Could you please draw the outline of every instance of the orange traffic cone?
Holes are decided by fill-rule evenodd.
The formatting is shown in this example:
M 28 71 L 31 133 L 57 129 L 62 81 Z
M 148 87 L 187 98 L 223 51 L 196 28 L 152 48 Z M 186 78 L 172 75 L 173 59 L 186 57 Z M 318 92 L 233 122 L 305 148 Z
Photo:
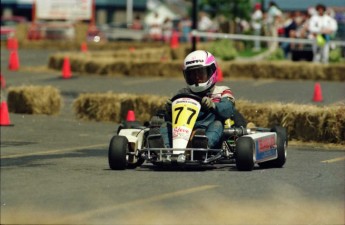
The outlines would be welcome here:
M 12 126 L 12 123 L 11 125 L 9 115 L 7 103 L 4 101 L 3 101 L 0 106 L 0 126 Z
M 1 89 L 5 89 L 6 88 L 6 84 L 5 79 L 1 73 L 0 75 L 0 85 Z
M 71 70 L 69 57 L 66 56 L 64 59 L 63 64 L 62 73 L 62 77 L 63 79 L 67 79 L 71 78 L 72 75 Z
M 178 48 L 179 46 L 179 36 L 177 31 L 173 31 L 172 34 L 170 42 L 170 47 L 171 49 Z
M 222 82 L 223 80 L 223 73 L 220 67 L 218 65 L 217 74 L 218 72 L 217 77 L 217 82 Z
M 81 43 L 81 52 L 87 52 L 88 51 L 88 47 L 86 42 L 85 41 Z
M 127 122 L 131 122 L 136 121 L 135 114 L 133 110 L 128 110 L 126 120 Z
M 15 71 L 13 70 L 18 70 L 19 68 L 20 62 L 19 64 L 19 59 L 17 51 L 11 51 L 9 59 L 9 70 Z
M 131 52 L 135 52 L 136 48 L 135 50 L 135 47 L 130 47 L 129 50 Z
M 321 87 L 320 83 L 315 83 L 314 89 L 314 93 L 313 100 L 315 102 L 322 102 L 323 100 Z
M 8 38 L 7 43 L 7 49 L 10 50 L 17 50 L 18 48 L 18 40 L 14 37 L 10 37 L 12 38 Z

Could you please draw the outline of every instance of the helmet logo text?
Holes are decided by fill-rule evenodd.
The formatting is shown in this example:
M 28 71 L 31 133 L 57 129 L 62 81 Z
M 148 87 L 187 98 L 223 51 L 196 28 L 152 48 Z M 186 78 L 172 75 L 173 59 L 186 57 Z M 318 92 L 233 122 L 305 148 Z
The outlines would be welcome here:
M 200 60 L 195 60 L 187 61 L 186 64 L 187 65 L 195 63 L 202 63 L 205 61 L 203 60 L 202 60 L 198 59 Z

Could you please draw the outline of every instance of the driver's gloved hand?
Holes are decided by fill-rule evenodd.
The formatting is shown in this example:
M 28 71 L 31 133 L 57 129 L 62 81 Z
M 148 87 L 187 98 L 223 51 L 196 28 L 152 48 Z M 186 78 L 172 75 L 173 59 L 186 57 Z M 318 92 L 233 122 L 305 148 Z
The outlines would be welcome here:
M 201 101 L 201 108 L 204 110 L 214 110 L 215 108 L 215 104 L 212 100 L 211 98 L 207 97 L 203 97 Z

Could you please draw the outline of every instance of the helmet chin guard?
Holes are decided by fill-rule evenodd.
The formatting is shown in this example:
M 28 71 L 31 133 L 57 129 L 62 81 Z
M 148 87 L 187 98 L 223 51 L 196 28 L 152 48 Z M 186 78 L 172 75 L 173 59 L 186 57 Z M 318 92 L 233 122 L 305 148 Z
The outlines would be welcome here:
M 187 55 L 184 61 L 184 69 L 183 71 L 186 82 L 191 91 L 195 93 L 201 93 L 206 91 L 210 89 L 214 86 L 217 81 L 217 64 L 214 56 L 210 53 L 206 51 L 201 50 L 197 50 Z

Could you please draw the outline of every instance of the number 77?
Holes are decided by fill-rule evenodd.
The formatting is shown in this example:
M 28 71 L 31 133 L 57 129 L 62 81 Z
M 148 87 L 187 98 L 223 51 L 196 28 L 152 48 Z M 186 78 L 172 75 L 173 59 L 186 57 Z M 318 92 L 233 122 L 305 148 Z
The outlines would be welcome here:
M 196 113 L 196 110 L 191 108 L 187 107 L 186 111 L 187 110 L 192 112 L 187 121 L 188 126 L 189 125 L 191 120 Z M 173 111 L 178 111 L 178 113 L 176 117 L 176 119 L 174 123 L 175 124 L 177 124 L 181 113 L 184 109 L 184 107 L 178 107 Z

